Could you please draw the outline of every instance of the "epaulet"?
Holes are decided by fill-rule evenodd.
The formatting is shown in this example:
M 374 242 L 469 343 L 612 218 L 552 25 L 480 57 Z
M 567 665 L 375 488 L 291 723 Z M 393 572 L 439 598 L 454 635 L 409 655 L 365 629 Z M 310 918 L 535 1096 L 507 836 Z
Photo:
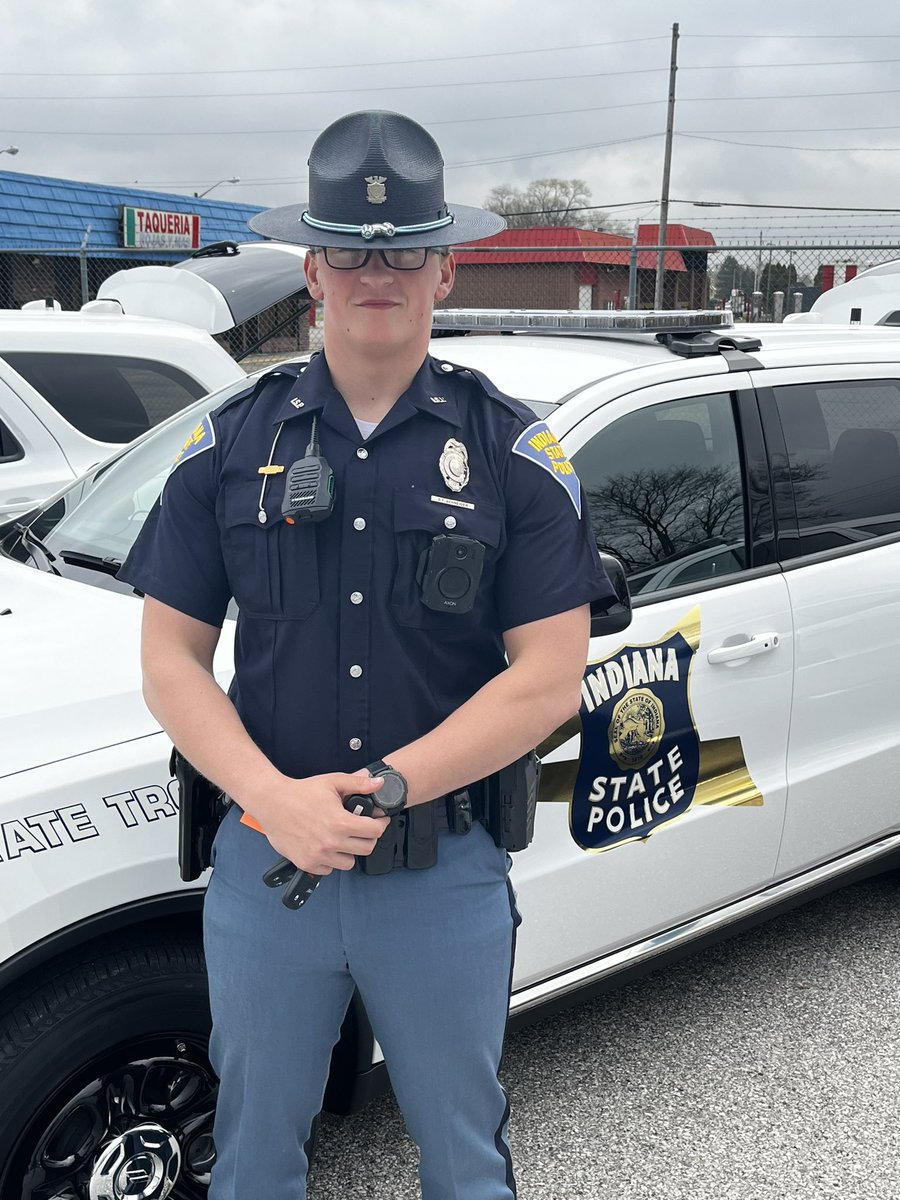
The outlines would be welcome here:
M 237 406 L 248 402 L 252 405 L 264 389 L 283 381 L 284 387 L 277 387 L 277 395 L 281 400 L 283 390 L 291 388 L 306 367 L 304 363 L 291 362 L 277 365 L 267 371 L 252 385 L 230 397 L 211 412 L 211 416 L 218 417 Z
M 506 410 L 522 420 L 526 426 L 534 421 L 534 413 L 524 402 L 517 400 L 500 391 L 488 377 L 473 368 L 451 363 L 441 359 L 435 359 L 436 370 L 463 378 L 470 377 L 477 383 L 484 395 L 503 406 Z

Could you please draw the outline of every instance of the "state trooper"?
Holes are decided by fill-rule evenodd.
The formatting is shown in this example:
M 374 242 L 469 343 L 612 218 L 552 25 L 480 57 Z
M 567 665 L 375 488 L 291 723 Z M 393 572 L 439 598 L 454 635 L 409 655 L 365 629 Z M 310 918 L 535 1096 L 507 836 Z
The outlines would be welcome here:
M 203 923 L 214 1027 L 209 1054 L 220 1079 L 210 1200 L 295 1200 L 306 1195 L 306 1141 L 321 1106 L 330 1059 L 354 986 L 358 987 L 411 1135 L 417 1144 L 423 1200 L 505 1200 L 516 1195 L 507 1136 L 509 1104 L 498 1078 L 519 917 L 508 878 L 509 857 L 480 820 L 486 784 L 576 712 L 589 635 L 589 604 L 613 599 L 586 517 L 580 485 L 547 427 L 479 374 L 428 355 L 432 307 L 452 290 L 456 262 L 446 247 L 490 236 L 505 225 L 497 215 L 444 201 L 441 151 L 425 129 L 399 114 L 367 110 L 340 118 L 318 137 L 309 156 L 309 203 L 269 210 L 250 224 L 267 237 L 308 245 L 308 292 L 325 305 L 324 350 L 307 365 L 282 365 L 211 414 L 182 451 L 121 575 L 145 595 L 142 648 L 146 703 L 183 754 L 233 801 L 216 837 Z M 303 907 L 291 912 L 260 879 L 278 856 L 322 879 Z M 238 603 L 234 678 L 226 696 L 214 678 L 213 656 L 230 599 Z M 356 815 L 342 805 L 353 794 L 384 798 L 372 815 Z M 305 519 L 304 461 L 313 463 L 314 519 Z M 421 855 L 423 828 L 435 853 Z

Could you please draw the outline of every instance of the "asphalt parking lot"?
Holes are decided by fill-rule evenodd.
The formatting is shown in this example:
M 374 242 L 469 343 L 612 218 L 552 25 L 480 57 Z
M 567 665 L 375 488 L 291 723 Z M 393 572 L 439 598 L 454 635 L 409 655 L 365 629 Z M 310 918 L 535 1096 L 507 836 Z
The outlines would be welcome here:
M 896 1200 L 900 1195 L 900 1151 L 896 1131 L 900 1076 L 900 878 L 891 876 L 856 885 L 626 987 L 509 1036 L 503 1078 L 512 1100 L 511 1140 L 521 1200 L 819 1200 Z M 403 1200 L 418 1197 L 414 1152 L 393 1099 L 386 1097 L 351 1119 L 325 1119 L 310 1188 L 310 1200 Z

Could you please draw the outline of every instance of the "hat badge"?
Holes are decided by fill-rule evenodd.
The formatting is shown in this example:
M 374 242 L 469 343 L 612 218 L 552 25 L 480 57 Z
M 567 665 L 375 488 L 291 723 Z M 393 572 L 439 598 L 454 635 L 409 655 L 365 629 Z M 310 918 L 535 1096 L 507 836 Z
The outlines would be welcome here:
M 387 177 L 375 175 L 364 178 L 367 185 L 367 202 L 374 204 L 381 204 L 386 202 L 386 192 L 385 185 Z

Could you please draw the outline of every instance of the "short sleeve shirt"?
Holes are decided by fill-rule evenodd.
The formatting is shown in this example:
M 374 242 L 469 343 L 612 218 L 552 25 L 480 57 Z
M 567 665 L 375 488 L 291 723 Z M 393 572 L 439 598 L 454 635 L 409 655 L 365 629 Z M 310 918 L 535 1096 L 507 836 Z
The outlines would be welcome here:
M 526 406 L 501 394 L 480 374 L 428 357 L 407 390 L 368 438 L 363 437 L 320 354 L 308 366 L 284 365 L 204 419 L 182 451 L 119 576 L 141 591 L 205 623 L 220 627 L 232 597 L 238 605 L 234 679 L 229 693 L 251 737 L 281 772 L 297 777 L 335 770 L 352 771 L 429 732 L 506 667 L 503 632 L 592 602 L 611 603 L 614 593 L 599 560 L 579 482 L 554 437 Z M 435 537 L 470 538 L 484 548 L 481 574 L 469 612 L 437 611 L 423 603 L 422 570 Z M 321 522 L 288 524 L 281 516 L 287 473 L 310 445 L 314 418 L 320 453 L 335 473 L 334 510 Z M 261 466 L 286 469 L 261 474 Z

